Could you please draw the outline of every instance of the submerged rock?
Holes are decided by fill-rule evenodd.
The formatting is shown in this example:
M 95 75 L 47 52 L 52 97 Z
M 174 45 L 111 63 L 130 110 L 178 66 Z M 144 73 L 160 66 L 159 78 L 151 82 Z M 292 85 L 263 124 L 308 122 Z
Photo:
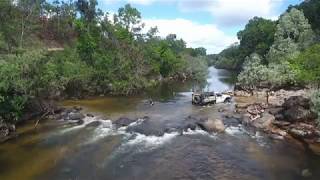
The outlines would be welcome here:
M 167 127 L 163 124 L 157 123 L 156 121 L 152 121 L 148 119 L 146 119 L 141 122 L 140 123 L 133 126 L 128 126 L 127 130 L 126 131 L 130 133 L 137 133 L 142 134 L 148 136 L 163 136 L 166 131 L 168 131 L 168 127 Z
M 117 128 L 121 127 L 128 126 L 132 123 L 136 121 L 135 119 L 130 119 L 128 118 L 122 117 L 120 118 L 113 123 L 117 126 Z
M 99 121 L 94 121 L 86 125 L 86 127 L 97 127 L 101 125 L 103 123 Z
M 72 112 L 68 114 L 69 119 L 72 120 L 81 120 L 85 118 L 85 116 L 81 113 L 78 112 L 74 113 L 76 112 Z
M 188 129 L 192 130 L 196 130 L 197 126 L 195 123 L 186 123 L 188 124 L 184 125 L 182 129 L 185 131 L 189 130 Z
M 94 117 L 94 115 L 89 113 L 85 115 L 89 116 L 87 117 Z

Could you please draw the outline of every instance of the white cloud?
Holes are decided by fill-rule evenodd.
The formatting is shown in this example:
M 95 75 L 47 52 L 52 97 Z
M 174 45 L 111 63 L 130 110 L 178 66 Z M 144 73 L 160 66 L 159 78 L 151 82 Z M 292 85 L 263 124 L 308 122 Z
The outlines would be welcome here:
M 195 48 L 198 47 L 205 47 L 208 53 L 217 53 L 219 52 L 231 44 L 237 41 L 236 37 L 226 35 L 223 31 L 219 30 L 215 25 L 209 24 L 200 24 L 184 19 L 175 19 L 171 20 L 167 19 L 146 19 L 144 21 L 146 25 L 146 29 L 157 26 L 159 30 L 159 34 L 162 38 L 170 34 L 177 34 L 177 37 L 182 39 L 187 42 L 187 46 Z
M 135 4 L 145 5 L 149 5 L 156 1 L 157 0 L 127 0 L 129 4 L 130 3 Z
M 250 19 L 256 16 L 273 19 L 279 15 L 279 8 L 287 0 L 101 0 L 108 3 L 121 2 L 125 2 L 134 4 L 145 5 L 150 5 L 156 2 L 159 3 L 169 3 L 177 6 L 182 11 L 187 12 L 191 12 L 198 11 L 207 12 L 211 13 L 213 17 L 218 25 L 229 26 L 234 26 L 243 25 Z
M 196 11 L 206 11 L 211 13 L 215 19 L 217 24 L 221 25 L 228 26 L 244 25 L 247 21 L 255 16 L 257 16 L 272 19 L 275 17 L 277 17 L 279 12 L 277 12 L 278 9 L 282 4 L 285 0 L 214 0 L 216 1 L 210 0 L 178 0 L 178 6 L 180 10 L 189 12 Z

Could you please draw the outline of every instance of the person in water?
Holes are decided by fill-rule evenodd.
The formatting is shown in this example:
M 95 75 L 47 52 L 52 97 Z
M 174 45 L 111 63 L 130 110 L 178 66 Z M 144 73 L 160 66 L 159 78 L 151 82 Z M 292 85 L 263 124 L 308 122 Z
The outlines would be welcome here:
M 153 106 L 154 104 L 153 100 L 151 98 L 149 101 L 150 106 Z

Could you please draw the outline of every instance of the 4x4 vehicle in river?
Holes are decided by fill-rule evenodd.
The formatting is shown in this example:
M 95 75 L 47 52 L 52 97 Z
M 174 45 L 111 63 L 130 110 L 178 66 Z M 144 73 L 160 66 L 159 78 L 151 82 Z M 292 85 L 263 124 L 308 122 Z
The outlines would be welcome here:
M 197 105 L 215 104 L 218 103 L 227 103 L 231 102 L 232 97 L 231 96 L 231 95 L 223 93 L 208 92 L 205 92 L 201 93 L 193 93 L 192 96 L 192 104 Z

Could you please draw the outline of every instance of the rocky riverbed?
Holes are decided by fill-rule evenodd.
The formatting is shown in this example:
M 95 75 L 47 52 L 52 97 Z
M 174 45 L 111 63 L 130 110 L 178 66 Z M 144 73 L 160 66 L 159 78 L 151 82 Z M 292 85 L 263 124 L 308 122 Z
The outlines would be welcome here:
M 266 104 L 266 95 L 264 91 L 257 91 L 252 94 L 244 91 L 234 91 L 236 102 L 235 106 L 236 108 L 235 112 L 228 113 L 227 116 L 236 116 L 241 120 L 243 124 L 257 128 L 269 134 L 272 138 L 280 140 L 294 138 L 305 143 L 311 144 L 311 148 L 315 144 L 319 145 L 320 141 L 320 133 L 316 119 L 317 119 L 317 115 L 311 111 L 312 104 L 309 96 L 311 91 L 307 89 L 303 89 L 301 90 L 281 90 L 270 93 L 269 100 L 269 104 Z

